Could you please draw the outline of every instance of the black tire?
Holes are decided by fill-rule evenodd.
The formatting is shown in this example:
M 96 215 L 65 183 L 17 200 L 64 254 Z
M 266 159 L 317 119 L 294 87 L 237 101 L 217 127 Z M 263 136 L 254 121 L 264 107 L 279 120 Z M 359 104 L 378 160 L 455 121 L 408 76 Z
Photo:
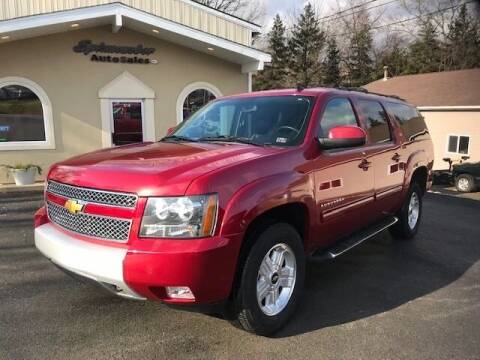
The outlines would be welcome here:
M 241 275 L 237 293 L 235 297 L 235 317 L 238 324 L 247 331 L 258 335 L 267 336 L 272 334 L 282 328 L 294 313 L 303 293 L 305 273 L 305 257 L 302 239 L 296 230 L 288 224 L 282 223 L 277 223 L 269 226 L 257 236 L 249 253 L 245 261 Z M 294 255 L 296 263 L 296 277 L 290 297 L 287 304 L 278 314 L 272 315 L 268 315 L 263 312 L 257 299 L 257 280 L 259 276 L 260 266 L 265 257 L 276 244 L 286 244 Z
M 398 239 L 410 239 L 414 238 L 418 231 L 420 225 L 423 209 L 423 193 L 418 183 L 414 182 L 411 185 L 402 207 L 396 216 L 398 217 L 399 221 L 395 225 L 390 228 L 390 231 L 393 236 Z M 412 229 L 411 225 L 409 223 L 409 206 L 413 196 L 417 197 L 419 204 L 418 219 Z
M 455 179 L 455 186 L 457 190 L 457 191 L 467 193 L 476 191 L 475 190 L 475 182 L 474 177 L 468 174 L 459 174 Z

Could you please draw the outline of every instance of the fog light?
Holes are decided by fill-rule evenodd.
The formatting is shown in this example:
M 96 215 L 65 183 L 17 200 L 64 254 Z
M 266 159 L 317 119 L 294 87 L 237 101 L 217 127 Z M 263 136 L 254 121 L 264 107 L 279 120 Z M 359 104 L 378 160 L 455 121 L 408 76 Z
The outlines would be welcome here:
M 166 287 L 166 290 L 168 297 L 176 299 L 185 299 L 194 300 L 195 298 L 192 292 L 189 287 Z

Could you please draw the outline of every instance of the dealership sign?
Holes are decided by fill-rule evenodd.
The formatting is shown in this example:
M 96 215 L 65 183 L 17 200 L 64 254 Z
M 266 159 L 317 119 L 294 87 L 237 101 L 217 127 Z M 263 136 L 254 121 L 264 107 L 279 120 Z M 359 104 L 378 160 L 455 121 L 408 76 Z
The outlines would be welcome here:
M 127 46 L 109 45 L 102 42 L 98 44 L 94 44 L 91 40 L 83 40 L 73 47 L 73 51 L 77 53 L 82 53 L 87 56 L 90 56 L 90 61 L 95 62 L 120 63 L 125 64 L 141 64 L 145 65 L 152 64 L 158 64 L 157 60 L 148 58 L 147 56 L 152 55 L 157 49 L 145 47 L 141 44 L 134 46 Z

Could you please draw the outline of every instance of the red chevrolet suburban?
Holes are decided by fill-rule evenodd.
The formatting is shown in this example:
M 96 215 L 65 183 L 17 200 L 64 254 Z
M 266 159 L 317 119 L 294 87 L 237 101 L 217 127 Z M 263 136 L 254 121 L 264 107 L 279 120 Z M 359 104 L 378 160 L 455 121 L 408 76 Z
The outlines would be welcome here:
M 35 214 L 35 242 L 38 249 L 57 266 L 73 276 L 92 281 L 124 298 L 157 300 L 170 304 L 208 306 L 222 304 L 246 330 L 266 336 L 281 328 L 292 315 L 300 300 L 303 291 L 306 262 L 333 259 L 388 227 L 396 238 L 411 238 L 417 233 L 422 213 L 422 197 L 431 184 L 433 160 L 432 142 L 422 117 L 416 109 L 397 98 L 346 89 L 299 89 L 268 91 L 222 98 L 210 103 L 158 142 L 126 145 L 82 155 L 54 165 L 49 171 L 45 192 L 45 206 Z

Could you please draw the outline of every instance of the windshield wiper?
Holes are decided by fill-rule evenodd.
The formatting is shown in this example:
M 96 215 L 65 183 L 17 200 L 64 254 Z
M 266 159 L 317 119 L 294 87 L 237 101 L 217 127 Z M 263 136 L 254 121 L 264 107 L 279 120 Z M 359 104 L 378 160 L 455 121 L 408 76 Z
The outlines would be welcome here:
M 220 135 L 222 136 L 210 137 L 204 137 L 199 139 L 198 141 L 213 142 L 228 142 L 239 143 L 257 146 L 264 146 L 263 144 L 259 144 L 252 141 L 246 138 L 242 138 L 230 136 Z
M 160 140 L 161 142 L 166 141 L 170 141 L 187 142 L 198 142 L 198 140 L 183 136 L 175 135 L 171 135 L 165 137 Z

